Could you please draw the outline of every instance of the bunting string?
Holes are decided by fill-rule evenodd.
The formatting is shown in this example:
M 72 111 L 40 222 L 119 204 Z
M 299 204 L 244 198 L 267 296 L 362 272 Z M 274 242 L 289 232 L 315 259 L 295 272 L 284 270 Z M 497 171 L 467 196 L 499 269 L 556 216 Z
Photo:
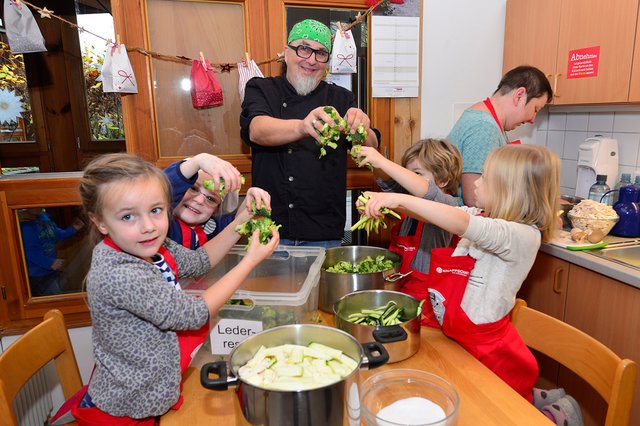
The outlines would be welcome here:
M 55 18 L 77 29 L 82 32 L 86 32 L 106 42 L 106 44 L 111 44 L 118 45 L 113 40 L 107 39 L 76 24 L 64 18 L 54 14 L 54 12 L 49 10 L 45 7 L 41 8 L 33 4 L 26 0 L 16 0 L 17 2 L 25 4 L 39 12 L 41 18 Z M 127 46 L 126 50 L 129 52 L 136 52 L 155 59 L 187 65 L 191 65 L 194 59 L 182 56 L 169 55 L 138 47 L 131 47 Z M 356 25 L 363 22 L 364 18 L 370 14 L 383 3 L 390 0 L 380 0 L 370 7 L 363 13 L 358 12 L 353 22 L 341 29 L 346 32 L 351 29 Z M 210 65 L 220 72 L 228 72 L 237 67 L 237 63 L 218 63 Z M 275 62 L 282 62 L 284 54 L 281 52 L 274 58 L 257 62 L 257 65 L 263 65 Z

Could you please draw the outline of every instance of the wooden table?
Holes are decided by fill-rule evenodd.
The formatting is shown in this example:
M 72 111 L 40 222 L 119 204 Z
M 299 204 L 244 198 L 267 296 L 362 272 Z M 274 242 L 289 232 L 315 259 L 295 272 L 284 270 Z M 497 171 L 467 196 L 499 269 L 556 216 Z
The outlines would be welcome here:
M 521 425 L 552 425 L 546 417 L 487 368 L 454 341 L 444 336 L 440 330 L 422 327 L 421 332 L 421 343 L 419 351 L 413 356 L 403 361 L 386 365 L 373 370 L 360 370 L 361 378 L 366 378 L 378 371 L 395 368 L 411 368 L 431 372 L 444 378 L 454 385 L 461 398 L 458 426 Z M 211 361 L 215 358 L 203 347 L 186 373 L 183 390 L 184 402 L 179 411 L 171 410 L 160 419 L 161 426 L 180 426 L 219 425 L 230 426 L 245 424 L 233 387 L 226 391 L 212 391 L 202 387 L 199 379 L 200 367 L 205 363 Z M 320 324 L 334 326 L 334 321 L 332 315 L 320 312 Z

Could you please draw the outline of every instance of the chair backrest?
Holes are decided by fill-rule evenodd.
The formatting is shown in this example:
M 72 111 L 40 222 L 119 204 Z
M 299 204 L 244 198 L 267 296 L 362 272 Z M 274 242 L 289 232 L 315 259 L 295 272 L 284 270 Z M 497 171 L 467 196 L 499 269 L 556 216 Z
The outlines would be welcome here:
M 596 390 L 608 404 L 605 426 L 628 425 L 637 373 L 637 363 L 628 359 L 622 359 L 602 343 L 578 329 L 564 322 L 529 307 L 524 300 L 518 299 L 511 314 L 511 319 L 526 345 L 548 356 L 574 372 Z
M 50 310 L 45 314 L 43 322 L 34 327 L 18 339 L 0 355 L 0 412 L 3 418 L 3 424 L 19 426 L 18 420 L 12 406 L 13 401 L 22 387 L 33 375 L 50 361 L 54 360 L 65 399 L 72 397 L 82 386 L 82 381 L 62 313 L 58 310 Z

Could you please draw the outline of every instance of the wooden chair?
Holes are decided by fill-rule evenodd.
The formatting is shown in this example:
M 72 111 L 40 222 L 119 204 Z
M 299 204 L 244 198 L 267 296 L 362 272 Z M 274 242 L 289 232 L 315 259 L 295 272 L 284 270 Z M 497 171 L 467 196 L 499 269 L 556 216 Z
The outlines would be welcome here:
M 637 372 L 637 363 L 628 359 L 622 359 L 599 341 L 574 327 L 564 322 L 529 307 L 524 300 L 518 299 L 511 313 L 511 320 L 522 337 L 526 345 L 548 356 L 574 372 L 584 380 L 601 395 L 608 405 L 605 426 L 628 425 L 632 403 Z
M 57 372 L 65 399 L 72 397 L 82 386 L 82 381 L 62 313 L 58 310 L 50 310 L 45 314 L 43 322 L 34 327 L 16 341 L 0 355 L 0 412 L 3 418 L 2 424 L 18 426 L 18 420 L 12 406 L 13 401 L 22 387 L 33 375 L 50 361 L 55 360 Z

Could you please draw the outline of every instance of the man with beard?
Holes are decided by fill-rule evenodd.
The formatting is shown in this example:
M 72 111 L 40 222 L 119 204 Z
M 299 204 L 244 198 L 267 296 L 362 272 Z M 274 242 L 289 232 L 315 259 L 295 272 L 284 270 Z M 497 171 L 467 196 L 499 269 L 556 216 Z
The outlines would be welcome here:
M 348 142 L 342 135 L 336 149 L 327 148 L 327 154 L 320 158 L 319 132 L 326 122 L 330 127 L 339 126 L 324 109 L 326 105 L 335 108 L 338 115 L 347 121 L 347 132 L 354 133 L 361 123 L 367 132 L 366 145 L 378 147 L 378 133 L 370 128 L 370 119 L 364 112 L 356 107 L 353 93 L 346 89 L 323 81 L 331 50 L 331 32 L 327 26 L 315 20 L 308 19 L 295 24 L 289 34 L 284 55 L 286 70 L 282 77 L 254 78 L 247 83 L 240 121 L 242 138 L 252 149 L 252 184 L 271 193 L 272 219 L 280 225 L 281 244 L 332 247 L 339 246 L 344 233 L 346 214 L 346 175 Z

